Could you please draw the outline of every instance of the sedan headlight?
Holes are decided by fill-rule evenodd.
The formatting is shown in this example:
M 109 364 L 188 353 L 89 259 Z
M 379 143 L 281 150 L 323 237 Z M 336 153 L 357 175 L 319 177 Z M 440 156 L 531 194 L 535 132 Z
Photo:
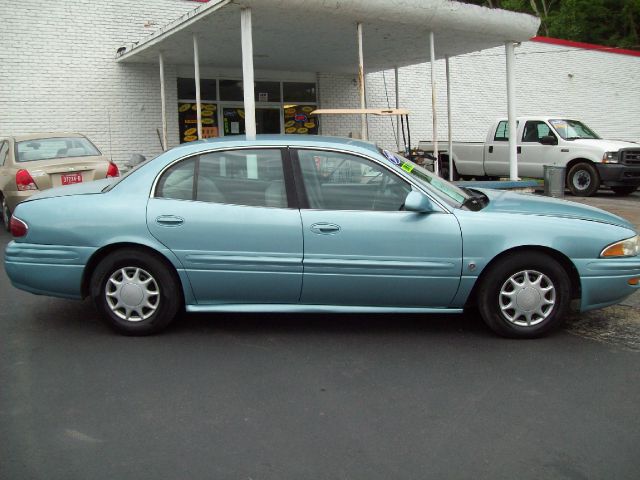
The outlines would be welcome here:
M 605 152 L 602 159 L 603 163 L 619 163 L 619 152 L 615 151 L 616 152 Z
M 600 257 L 622 257 L 637 256 L 640 252 L 640 237 L 636 235 L 636 236 L 612 244 L 608 246 L 601 252 Z

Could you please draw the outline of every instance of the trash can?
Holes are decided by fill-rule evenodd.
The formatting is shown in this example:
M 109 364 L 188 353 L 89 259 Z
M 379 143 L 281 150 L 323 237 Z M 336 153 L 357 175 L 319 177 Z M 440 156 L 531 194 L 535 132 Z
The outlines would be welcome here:
M 556 198 L 564 198 L 565 184 L 565 167 L 552 165 L 544 165 L 544 195 Z

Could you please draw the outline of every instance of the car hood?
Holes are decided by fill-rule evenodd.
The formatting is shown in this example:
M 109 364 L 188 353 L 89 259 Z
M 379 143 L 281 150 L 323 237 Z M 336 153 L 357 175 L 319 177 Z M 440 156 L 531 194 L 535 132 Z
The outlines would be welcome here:
M 117 178 L 110 178 L 83 183 L 74 184 L 70 185 L 52 188 L 41 191 L 33 195 L 24 201 L 33 201 L 48 198 L 73 195 L 96 194 L 100 193 Z
M 489 198 L 490 202 L 481 212 L 494 212 L 533 215 L 577 219 L 604 223 L 628 228 L 635 231 L 634 226 L 628 221 L 621 217 L 597 208 L 564 200 L 529 194 L 522 194 L 499 190 L 479 189 L 472 189 L 484 193 Z
M 577 139 L 569 141 L 577 146 L 596 148 L 600 148 L 603 152 L 613 151 L 617 151 L 621 149 L 625 149 L 632 148 L 639 149 L 640 147 L 637 143 L 628 142 L 616 140 L 596 139 Z

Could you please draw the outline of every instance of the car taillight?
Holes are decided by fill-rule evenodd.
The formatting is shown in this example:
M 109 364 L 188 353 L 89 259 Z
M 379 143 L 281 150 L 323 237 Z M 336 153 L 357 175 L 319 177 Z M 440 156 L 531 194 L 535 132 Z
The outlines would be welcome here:
M 109 162 L 109 166 L 108 168 L 106 177 L 109 178 L 118 177 L 119 175 L 119 170 L 116 164 L 112 162 Z
M 19 169 L 16 174 L 16 180 L 17 190 L 20 191 L 35 190 L 39 190 L 35 183 L 33 179 L 28 171 L 23 169 Z
M 28 231 L 28 226 L 25 222 L 14 216 L 12 216 L 10 222 L 10 230 L 12 235 L 17 238 L 22 237 L 26 235 Z

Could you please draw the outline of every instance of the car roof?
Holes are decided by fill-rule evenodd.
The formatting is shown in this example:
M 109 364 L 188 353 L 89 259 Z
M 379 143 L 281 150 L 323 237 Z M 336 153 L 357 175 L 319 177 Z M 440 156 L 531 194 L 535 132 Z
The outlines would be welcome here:
M 14 141 L 18 142 L 20 141 L 35 140 L 51 138 L 74 138 L 72 137 L 84 138 L 85 136 L 79 133 L 69 132 L 48 132 L 44 133 L 34 133 L 18 135 L 12 135 L 5 138 L 13 138 Z
M 283 134 L 279 135 L 257 135 L 255 140 L 247 140 L 245 136 L 233 136 L 208 139 L 186 143 L 171 149 L 175 153 L 194 153 L 207 150 L 213 148 L 224 148 L 260 146 L 269 147 L 283 146 L 343 149 L 351 151 L 366 153 L 378 152 L 378 148 L 374 143 L 350 138 L 309 135 L 290 135 Z

